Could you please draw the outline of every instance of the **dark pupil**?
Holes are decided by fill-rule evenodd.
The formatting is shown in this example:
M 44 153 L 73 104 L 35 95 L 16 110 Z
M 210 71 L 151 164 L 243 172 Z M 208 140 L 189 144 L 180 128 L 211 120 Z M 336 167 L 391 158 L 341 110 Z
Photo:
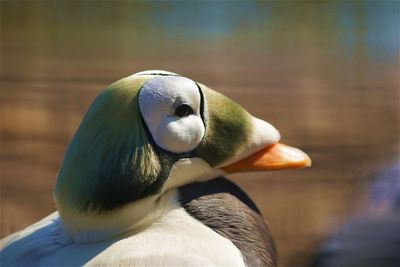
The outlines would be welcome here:
M 175 115 L 179 117 L 184 117 L 190 115 L 194 113 L 192 108 L 189 105 L 185 104 L 181 104 L 181 105 L 177 107 L 175 111 Z

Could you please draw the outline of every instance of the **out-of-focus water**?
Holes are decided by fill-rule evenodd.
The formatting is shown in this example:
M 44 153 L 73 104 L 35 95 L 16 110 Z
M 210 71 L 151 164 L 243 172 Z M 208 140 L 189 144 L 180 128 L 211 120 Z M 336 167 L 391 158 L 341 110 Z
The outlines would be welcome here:
M 355 213 L 362 203 L 363 195 L 369 184 L 367 174 L 399 159 L 400 97 L 399 86 L 399 1 L 230 2 L 23 2 L 1 1 L 1 67 L 0 71 L 1 103 L 1 237 L 32 223 L 55 209 L 51 194 L 54 181 L 64 150 L 92 99 L 111 82 L 135 72 L 146 69 L 164 69 L 176 72 L 204 83 L 234 99 L 252 113 L 274 124 L 280 130 L 284 142 L 303 148 L 313 159 L 313 168 L 305 170 L 235 175 L 231 177 L 251 195 L 269 222 L 278 245 L 282 266 L 307 266 L 313 252 L 324 238 L 348 215 Z

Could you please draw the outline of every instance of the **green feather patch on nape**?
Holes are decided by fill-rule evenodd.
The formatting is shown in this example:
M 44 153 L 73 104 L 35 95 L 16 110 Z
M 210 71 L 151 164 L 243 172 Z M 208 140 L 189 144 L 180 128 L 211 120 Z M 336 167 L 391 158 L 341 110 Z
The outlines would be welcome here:
M 205 102 L 206 131 L 202 141 L 196 150 L 199 155 L 213 167 L 217 166 L 234 155 L 241 150 L 244 144 L 246 144 L 250 136 L 251 128 L 249 113 L 236 103 L 229 98 L 199 83 L 200 87 L 204 96 Z
M 63 208 L 100 212 L 109 211 L 141 197 L 146 188 L 156 181 L 161 168 L 159 160 L 147 136 L 140 114 L 138 103 L 139 90 L 146 81 L 155 76 L 147 75 L 134 75 L 113 83 L 96 98 L 85 115 L 66 152 L 57 180 L 55 191 L 55 200 L 61 212 Z

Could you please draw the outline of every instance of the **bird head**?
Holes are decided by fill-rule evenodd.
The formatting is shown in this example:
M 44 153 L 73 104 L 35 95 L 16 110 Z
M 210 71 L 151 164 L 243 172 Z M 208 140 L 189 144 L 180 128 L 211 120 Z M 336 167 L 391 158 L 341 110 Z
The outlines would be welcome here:
M 130 76 L 113 83 L 98 96 L 90 106 L 68 148 L 58 175 L 54 193 L 56 202 L 61 215 L 63 210 L 73 210 L 83 213 L 105 214 L 150 196 L 159 195 L 168 190 L 192 182 L 208 180 L 227 173 L 305 167 L 311 164 L 310 158 L 300 150 L 279 143 L 280 134 L 272 125 L 251 115 L 234 101 L 202 84 L 174 73 L 162 71 L 145 71 Z

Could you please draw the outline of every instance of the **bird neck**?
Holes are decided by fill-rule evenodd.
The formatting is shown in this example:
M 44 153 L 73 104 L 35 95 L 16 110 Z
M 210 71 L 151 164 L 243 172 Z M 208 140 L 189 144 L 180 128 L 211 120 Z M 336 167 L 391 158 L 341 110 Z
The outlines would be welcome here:
M 58 209 L 60 216 L 62 230 L 68 239 L 72 239 L 76 243 L 89 243 L 103 241 L 124 234 L 128 232 L 133 234 L 152 224 L 165 214 L 178 206 L 177 194 L 176 189 L 171 189 L 160 194 L 151 196 L 131 203 L 111 212 L 103 213 L 83 212 L 58 205 Z
M 89 210 L 85 211 L 81 210 L 78 205 L 71 205 L 74 199 L 70 197 L 55 197 L 58 210 L 60 215 L 62 231 L 67 237 L 77 243 L 86 243 L 95 242 L 108 239 L 127 232 L 132 233 L 137 232 L 150 225 L 168 212 L 180 206 L 177 196 L 177 188 L 185 184 L 197 181 L 199 182 L 209 180 L 223 174 L 222 170 L 211 168 L 206 162 L 199 158 L 185 158 L 176 162 L 171 170 L 170 176 L 165 183 L 160 193 L 151 195 L 121 206 L 110 211 L 104 211 L 98 212 Z

